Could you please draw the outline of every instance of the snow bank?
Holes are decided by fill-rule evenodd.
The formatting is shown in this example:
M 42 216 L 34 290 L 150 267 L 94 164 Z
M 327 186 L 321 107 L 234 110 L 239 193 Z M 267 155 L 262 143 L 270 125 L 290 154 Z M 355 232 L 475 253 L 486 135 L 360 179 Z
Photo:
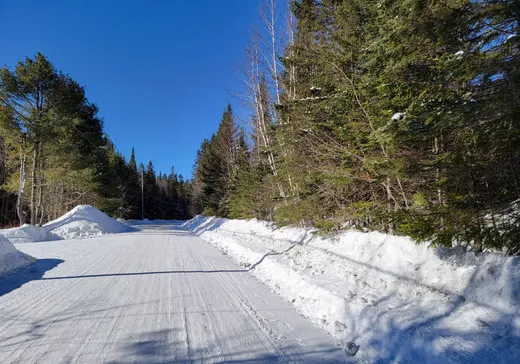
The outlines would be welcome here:
M 375 232 L 369 233 L 350 231 L 328 238 L 315 236 L 311 230 L 292 228 L 276 229 L 265 222 L 230 220 L 198 216 L 182 225 L 226 252 L 288 301 L 293 303 L 300 312 L 327 331 L 346 347 L 355 343 L 361 347 L 353 359 L 364 362 L 428 362 L 432 363 L 459 362 L 514 362 L 520 358 L 520 257 L 507 257 L 495 254 L 481 254 L 455 249 L 432 249 L 423 244 L 417 245 L 409 239 Z
M 98 236 L 105 234 L 127 232 L 132 230 L 132 228 L 110 217 L 99 210 L 89 205 L 79 205 L 59 218 L 44 225 L 44 228 L 56 235 L 64 239 L 71 239 Z
M 106 234 L 135 231 L 135 229 L 123 222 L 115 220 L 99 210 L 89 205 L 79 205 L 59 218 L 48 223 L 41 227 L 26 224 L 20 227 L 0 230 L 0 236 L 3 236 L 12 243 L 25 243 L 66 239 L 71 239 L 100 236 Z
M 12 243 L 27 243 L 45 241 L 59 240 L 62 239 L 45 228 L 27 224 L 20 227 L 8 229 L 0 230 L 0 234 L 6 238 Z
M 28 265 L 35 261 L 34 258 L 21 252 L 16 249 L 12 243 L 8 240 L 4 236 L 0 235 L 0 276 L 5 275 L 14 270 Z
M 91 206 L 87 205 L 80 205 L 75 208 L 61 217 L 41 227 L 26 224 L 20 227 L 0 230 L 0 275 L 4 275 L 15 269 L 25 266 L 35 261 L 35 259 L 17 250 L 13 244 L 66 239 L 71 239 L 96 236 L 112 233 L 119 233 L 123 232 L 134 231 L 133 228 L 116 220 L 111 218 L 102 212 Z

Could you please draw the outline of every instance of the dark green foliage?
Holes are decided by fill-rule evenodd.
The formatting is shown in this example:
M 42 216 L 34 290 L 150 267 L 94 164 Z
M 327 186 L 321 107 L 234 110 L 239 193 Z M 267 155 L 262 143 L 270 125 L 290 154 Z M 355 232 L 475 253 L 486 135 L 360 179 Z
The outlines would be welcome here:
M 284 224 L 313 225 L 329 231 L 345 225 L 407 234 L 418 240 L 446 246 L 457 244 L 482 249 L 502 249 L 510 254 L 520 254 L 520 222 L 518 204 L 520 197 L 520 109 L 519 2 L 510 0 L 449 0 L 445 1 L 419 0 L 375 1 L 353 0 L 294 0 L 291 7 L 296 22 L 295 37 L 285 48 L 282 63 L 280 102 L 273 106 L 268 103 L 270 90 L 261 72 L 251 79 L 253 92 L 252 145 L 248 163 L 235 162 L 225 185 L 210 180 L 219 159 L 212 146 L 216 140 L 205 141 L 199 160 L 207 196 L 219 197 L 204 204 L 207 212 L 227 216 L 218 207 L 229 202 L 229 216 L 242 218 L 263 217 Z
M 44 55 L 39 53 L 33 58 L 27 58 L 17 64 L 13 71 L 7 68 L 0 69 L 0 187 L 0 225 L 10 225 L 16 222 L 23 223 L 29 218 L 32 224 L 41 224 L 51 219 L 56 218 L 76 205 L 88 203 L 98 207 L 115 217 L 141 219 L 141 176 L 137 169 L 134 150 L 128 164 L 109 138 L 103 132 L 103 124 L 98 115 L 98 108 L 86 98 L 84 89 L 67 75 L 57 71 Z M 160 189 L 163 177 L 156 178 L 151 162 L 145 173 L 145 218 L 157 218 L 184 219 L 189 217 L 189 197 L 190 184 L 183 181 L 177 181 L 177 176 L 173 175 L 175 186 L 168 189 Z
M 232 180 L 237 161 L 236 149 L 236 128 L 233 114 L 230 104 L 224 113 L 217 133 L 212 136 L 210 140 L 204 140 L 202 144 L 196 160 L 195 179 L 200 186 L 200 191 L 197 198 L 204 214 L 226 217 L 229 213 L 229 200 Z

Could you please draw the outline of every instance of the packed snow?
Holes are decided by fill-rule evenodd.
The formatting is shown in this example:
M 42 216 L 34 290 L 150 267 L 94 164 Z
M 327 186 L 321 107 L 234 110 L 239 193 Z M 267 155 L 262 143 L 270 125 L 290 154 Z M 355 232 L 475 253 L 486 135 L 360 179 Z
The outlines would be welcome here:
M 517 362 L 520 357 L 520 258 L 488 253 L 479 254 L 460 248 L 448 249 L 430 248 L 425 244 L 415 244 L 408 238 L 373 232 L 368 233 L 352 230 L 330 237 L 321 236 L 314 230 L 289 227 L 278 229 L 267 222 L 232 220 L 199 216 L 184 223 L 160 221 L 117 221 L 91 206 L 82 205 L 41 228 L 27 225 L 14 229 L 0 230 L 0 275 L 4 276 L 35 261 L 28 253 L 39 258 L 33 281 L 30 274 L 14 274 L 13 283 L 3 287 L 15 287 L 8 300 L 0 300 L 0 313 L 17 317 L 16 302 L 37 301 L 41 292 L 54 289 L 38 312 L 34 312 L 37 326 L 54 307 L 67 311 L 59 302 L 67 302 L 69 296 L 82 297 L 73 302 L 83 314 L 64 317 L 62 332 L 65 338 L 78 326 L 78 345 L 69 347 L 72 358 L 91 347 L 97 359 L 118 358 L 113 349 L 129 334 L 122 324 L 117 330 L 122 330 L 109 346 L 97 347 L 80 323 L 75 317 L 87 316 L 93 301 L 108 307 L 93 307 L 93 312 L 117 312 L 118 321 L 131 323 L 134 309 L 123 309 L 130 301 L 118 302 L 121 292 L 136 287 L 130 307 L 143 307 L 143 312 L 154 318 L 162 312 L 184 307 L 184 321 L 174 322 L 175 330 L 192 339 L 180 353 L 161 350 L 173 346 L 173 332 L 163 337 L 162 320 L 150 320 L 147 333 L 141 326 L 133 328 L 138 339 L 132 341 L 132 347 L 158 340 L 165 341 L 150 355 L 145 355 L 136 362 L 171 359 L 171 355 L 192 360 L 194 345 L 208 361 L 251 358 L 288 359 L 315 355 L 316 339 L 334 361 L 339 357 L 319 333 L 298 320 L 271 294 L 248 275 L 253 274 L 315 324 L 332 335 L 347 361 L 354 363 L 394 362 L 407 363 L 504 363 Z M 57 333 L 55 341 L 27 347 L 23 340 L 13 343 L 4 359 L 11 362 L 21 359 L 44 358 L 43 362 L 52 362 L 63 357 L 61 334 Z M 255 353 L 228 351 L 234 344 L 232 338 L 220 339 L 228 331 L 244 337 L 249 333 L 238 329 L 244 325 L 233 312 L 241 312 L 247 322 L 256 322 L 262 330 L 237 347 L 254 347 L 254 339 L 267 334 Z M 114 235 L 73 244 L 66 240 L 30 244 L 26 242 L 89 237 L 137 230 L 134 234 Z M 28 332 L 13 319 L 1 330 L 8 338 L 16 336 L 19 325 L 22 337 Z M 92 332 L 101 335 L 114 326 L 102 318 L 92 323 Z M 193 234 L 198 235 L 237 261 L 241 268 L 237 267 Z M 205 345 L 211 335 L 220 354 L 213 357 Z M 169 307 L 170 295 L 161 296 L 165 291 L 179 290 L 177 302 Z M 66 284 L 83 277 L 88 280 L 89 291 L 82 291 L 83 284 Z M 186 318 L 186 307 L 194 310 L 194 319 Z M 307 346 L 312 351 L 298 352 L 297 345 Z M 202 311 L 212 315 L 197 318 Z M 213 334 L 206 329 L 208 324 L 215 329 Z M 118 285 L 110 284 L 111 279 L 118 279 Z M 263 353 L 261 347 L 268 348 L 269 354 Z M 45 289 L 38 288 L 42 278 Z M 221 306 L 228 301 L 232 303 L 230 307 Z M 298 333 L 308 334 L 298 339 Z M 101 288 L 95 282 L 104 282 Z
M 36 260 L 28 255 L 23 253 L 16 249 L 12 243 L 8 240 L 4 236 L 0 235 L 0 277 L 8 274 L 15 270 L 26 266 L 34 262 Z
M 375 232 L 367 233 L 352 230 L 333 237 L 320 237 L 311 230 L 295 228 L 276 229 L 265 222 L 218 219 L 199 216 L 184 224 L 184 228 L 192 231 L 234 258 L 316 324 L 331 333 L 354 362 L 456 363 L 516 363 L 520 357 L 520 257 L 508 257 L 496 254 L 480 254 L 460 249 L 435 249 L 413 243 L 410 239 Z
M 89 205 L 78 205 L 70 211 L 59 218 L 48 223 L 42 227 L 26 224 L 20 227 L 0 230 L 0 236 L 3 236 L 12 243 L 28 243 L 66 239 L 72 239 L 94 237 L 109 234 L 134 231 L 134 229 L 125 222 L 116 220 L 110 217 L 96 208 Z
M 7 229 L 0 230 L 0 234 L 6 238 L 12 243 L 29 243 L 43 241 L 50 241 L 62 239 L 57 235 L 56 235 L 51 232 L 46 228 L 27 224 L 24 224 L 23 226 L 15 228 Z
M 463 55 L 464 57 L 465 52 L 462 50 L 457 51 L 454 55 L 457 59 L 462 59 Z
M 391 120 L 396 121 L 401 120 L 406 114 L 403 112 L 399 112 L 395 113 L 392 117 Z
M 7 229 L 0 229 L 0 275 L 6 275 L 12 271 L 36 261 L 35 259 L 20 252 L 12 244 L 32 243 L 39 242 L 54 241 L 64 239 L 72 239 L 92 237 L 108 234 L 134 231 L 135 229 L 112 218 L 95 208 L 88 205 L 79 205 L 61 217 L 55 220 L 50 222 L 42 227 L 26 224 L 20 227 Z
M 126 234 L 114 234 L 92 239 L 66 240 L 16 245 L 23 251 L 40 259 L 29 271 L 11 275 L 0 282 L 0 364 L 36 363 L 41 364 L 70 363 L 138 363 L 344 363 L 344 355 L 331 337 L 303 317 L 288 303 L 214 247 L 193 234 L 178 229 L 174 224 L 163 225 L 156 223 L 144 225 L 142 231 Z
M 64 239 L 72 239 L 99 236 L 106 234 L 118 233 L 132 231 L 129 226 L 110 217 L 96 208 L 89 205 L 79 205 L 59 218 L 44 225 L 44 228 L 56 235 Z

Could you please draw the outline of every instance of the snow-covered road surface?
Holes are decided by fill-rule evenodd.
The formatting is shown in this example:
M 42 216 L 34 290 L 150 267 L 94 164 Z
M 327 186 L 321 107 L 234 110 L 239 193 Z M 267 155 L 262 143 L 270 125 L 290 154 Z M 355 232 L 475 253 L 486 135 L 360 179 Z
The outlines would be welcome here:
M 329 336 L 313 326 L 290 305 L 274 294 L 247 271 L 198 237 L 181 230 L 168 230 L 169 226 L 147 226 L 144 231 L 82 240 L 68 240 L 16 245 L 18 249 L 39 259 L 30 269 L 0 280 L 0 363 L 200 363 L 249 363 L 282 362 L 327 363 L 344 362 L 344 356 Z

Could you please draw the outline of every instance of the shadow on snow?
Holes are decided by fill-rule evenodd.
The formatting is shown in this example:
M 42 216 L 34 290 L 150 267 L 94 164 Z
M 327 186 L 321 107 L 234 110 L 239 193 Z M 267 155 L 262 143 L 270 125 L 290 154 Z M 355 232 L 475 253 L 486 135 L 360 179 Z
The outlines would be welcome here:
M 400 362 L 407 363 L 507 363 L 520 362 L 520 281 L 514 273 L 519 269 L 505 269 L 499 266 L 492 266 L 490 274 L 497 276 L 510 288 L 516 312 L 503 310 L 492 302 L 492 298 L 487 302 L 478 301 L 475 290 L 481 277 L 477 268 L 461 294 L 424 283 L 400 273 L 378 267 L 320 247 L 314 246 L 310 248 L 333 256 L 350 264 L 362 268 L 367 276 L 372 272 L 400 281 L 403 285 L 410 284 L 446 298 L 447 304 L 440 306 L 429 304 L 419 306 L 415 300 L 408 301 L 401 299 L 399 289 L 387 291 L 370 304 L 358 305 L 345 298 L 345 316 L 351 322 L 345 322 L 348 341 L 365 341 L 365 345 L 359 351 L 371 351 L 370 359 L 379 364 Z M 216 230 L 224 223 L 225 219 L 194 220 L 179 229 L 199 235 L 206 231 Z M 459 261 L 457 249 L 436 249 L 435 253 L 440 259 L 458 266 L 463 266 L 465 262 Z M 306 245 L 312 236 L 306 234 L 296 241 L 286 241 L 292 244 L 289 249 Z M 257 267 L 268 255 L 280 255 L 284 252 L 268 252 L 251 267 Z M 520 266 L 520 258 L 511 259 L 510 265 Z M 448 323 L 452 320 L 460 322 L 454 327 Z M 476 316 L 468 313 L 467 305 Z M 352 357 L 352 363 L 356 363 L 356 357 Z
M 310 363 L 344 363 L 337 360 L 337 348 L 329 348 L 311 347 L 304 350 L 300 347 L 286 346 L 279 347 L 270 352 L 260 344 L 248 347 L 226 351 L 226 346 L 218 345 L 224 343 L 235 343 L 240 342 L 240 337 L 219 338 L 216 342 L 208 342 L 202 347 L 189 346 L 185 339 L 186 332 L 179 329 L 172 329 L 168 330 L 160 330 L 136 335 L 136 340 L 129 340 L 125 343 L 121 343 L 118 352 L 119 359 L 107 362 L 107 364 L 148 363 L 162 364 L 173 363 L 187 363 L 200 362 L 223 363 L 264 363 L 287 362 Z
M 36 280 L 41 280 L 44 274 L 58 265 L 64 262 L 64 260 L 58 259 L 38 259 L 35 263 L 11 273 L 7 276 L 0 279 L 0 297 L 24 285 L 25 283 Z
M 242 269 L 229 269 L 227 270 L 199 270 L 185 271 L 181 270 L 163 271 L 139 272 L 117 273 L 90 274 L 83 275 L 69 276 L 63 276 L 53 277 L 41 278 L 41 280 L 59 280 L 68 279 L 91 278 L 111 277 L 126 276 L 156 275 L 165 274 L 201 274 L 224 273 L 242 273 L 247 272 L 250 270 Z

